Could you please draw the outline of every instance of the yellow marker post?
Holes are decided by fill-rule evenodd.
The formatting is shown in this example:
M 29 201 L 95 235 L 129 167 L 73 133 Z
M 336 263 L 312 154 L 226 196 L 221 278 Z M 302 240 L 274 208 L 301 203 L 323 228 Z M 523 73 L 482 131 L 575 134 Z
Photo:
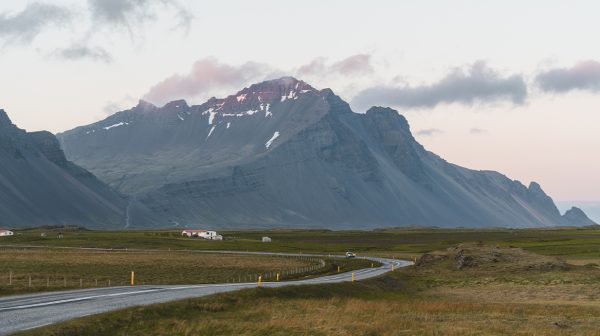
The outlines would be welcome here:
M 276 275 L 276 281 L 279 282 L 280 280 L 280 275 L 278 272 Z
M 354 282 L 355 280 L 355 274 L 356 273 L 352 272 L 352 279 L 351 277 L 352 280 L 350 281 Z
M 258 278 L 258 284 L 257 282 L 258 287 L 261 287 L 262 277 L 262 275 L 259 275 Z
M 135 275 L 134 271 L 131 271 L 131 286 L 134 286 L 135 282 Z
M 391 267 L 391 271 L 394 271 L 394 265 L 392 262 Z
M 341 268 L 339 267 L 341 266 L 337 266 L 337 272 L 339 273 Z
M 374 263 L 371 263 L 371 268 L 373 268 L 374 267 Z

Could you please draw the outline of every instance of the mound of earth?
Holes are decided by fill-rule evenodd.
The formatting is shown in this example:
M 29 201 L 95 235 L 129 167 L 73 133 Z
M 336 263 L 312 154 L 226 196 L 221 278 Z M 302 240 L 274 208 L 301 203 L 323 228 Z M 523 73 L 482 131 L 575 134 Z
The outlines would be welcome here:
M 492 246 L 477 244 L 462 244 L 451 247 L 444 251 L 438 251 L 424 254 L 416 261 L 415 266 L 422 268 L 437 269 L 441 268 L 459 270 L 486 271 L 492 271 L 496 272 L 500 270 L 513 271 L 542 270 L 565 270 L 569 268 L 566 263 L 558 258 L 540 255 L 526 251 L 520 248 Z

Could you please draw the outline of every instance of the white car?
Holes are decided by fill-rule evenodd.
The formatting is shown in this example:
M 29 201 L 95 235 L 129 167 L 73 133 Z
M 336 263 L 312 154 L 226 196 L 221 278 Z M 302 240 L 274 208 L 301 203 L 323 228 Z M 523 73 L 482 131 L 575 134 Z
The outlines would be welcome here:
M 352 252 L 348 252 L 350 251 L 346 252 L 346 258 L 354 258 L 356 257 L 354 253 Z

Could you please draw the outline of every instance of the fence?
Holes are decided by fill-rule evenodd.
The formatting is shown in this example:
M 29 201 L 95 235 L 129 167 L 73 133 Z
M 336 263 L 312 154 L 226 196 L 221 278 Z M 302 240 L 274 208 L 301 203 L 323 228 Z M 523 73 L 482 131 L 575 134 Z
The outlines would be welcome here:
M 66 288 L 64 289 L 106 287 L 131 285 L 133 278 L 128 272 L 122 276 L 99 276 L 64 274 L 56 274 L 22 273 L 9 270 L 4 272 L 0 272 L 0 289 L 5 288 L 26 290 L 28 289 L 36 289 L 43 290 L 44 288 L 53 289 Z M 300 260 L 310 264 L 305 266 L 288 269 L 271 270 L 264 272 L 256 272 L 241 274 L 231 277 L 226 277 L 214 282 L 241 283 L 257 282 L 260 276 L 262 281 L 279 281 L 295 279 L 321 273 L 325 270 L 327 263 L 325 259 L 313 257 L 287 256 L 278 256 L 278 258 L 291 258 Z M 169 281 L 146 281 L 143 274 L 136 274 L 135 285 L 161 285 L 170 284 Z

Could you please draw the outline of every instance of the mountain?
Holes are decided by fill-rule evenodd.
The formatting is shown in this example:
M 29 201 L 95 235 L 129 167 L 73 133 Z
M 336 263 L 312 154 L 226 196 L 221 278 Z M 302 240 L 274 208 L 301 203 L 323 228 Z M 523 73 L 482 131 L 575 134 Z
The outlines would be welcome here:
M 183 100 L 171 102 L 160 108 L 142 101 L 132 109 L 117 113 L 99 122 L 71 130 L 58 135 L 67 157 L 95 174 L 120 192 L 130 195 L 160 216 L 165 223 L 217 227 L 275 227 L 288 226 L 367 229 L 376 227 L 406 225 L 532 227 L 573 224 L 562 216 L 552 200 L 536 182 L 526 186 L 497 172 L 469 170 L 450 163 L 423 148 L 413 137 L 407 120 L 391 108 L 374 107 L 362 114 L 353 112 L 348 104 L 329 89 L 319 90 L 290 76 L 253 85 L 223 99 L 212 98 L 201 105 L 190 106 Z
M 95 228 L 120 228 L 126 225 L 127 211 L 140 212 L 136 215 L 142 219 L 144 213 L 133 210 L 144 206 L 127 206 L 131 203 L 124 197 L 99 180 L 91 173 L 67 160 L 56 137 L 48 132 L 27 132 L 18 128 L 13 124 L 4 110 L 0 111 L 0 226 L 17 227 L 65 224 L 80 225 Z
M 572 208 L 566 211 L 563 217 L 567 222 L 567 224 L 572 225 L 584 225 L 582 226 L 591 225 L 596 225 L 596 223 L 589 218 L 584 212 L 584 211 L 579 208 L 575 207 L 572 207 Z
M 600 202 L 586 201 L 560 201 L 556 203 L 560 210 L 565 211 L 569 210 L 573 206 L 580 208 L 591 220 L 597 223 L 600 223 Z

